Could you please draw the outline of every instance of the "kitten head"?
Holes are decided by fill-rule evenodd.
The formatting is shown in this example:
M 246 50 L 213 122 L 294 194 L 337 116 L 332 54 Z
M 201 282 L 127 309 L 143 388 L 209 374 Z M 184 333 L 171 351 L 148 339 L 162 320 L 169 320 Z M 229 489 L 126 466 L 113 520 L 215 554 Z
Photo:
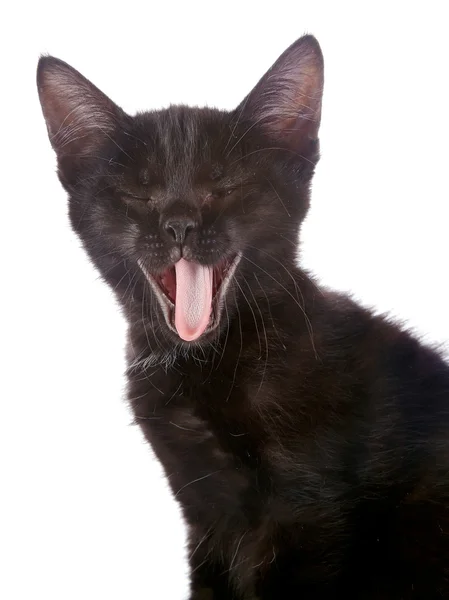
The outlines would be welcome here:
M 275 262 L 293 263 L 298 229 L 309 205 L 309 185 L 318 157 L 318 139 L 323 81 L 323 62 L 319 45 L 313 36 L 304 36 L 286 50 L 239 106 L 231 112 L 174 106 L 164 110 L 129 116 L 83 76 L 61 60 L 48 56 L 40 58 L 37 76 L 39 94 L 51 143 L 57 155 L 59 177 L 70 198 L 70 220 L 90 257 L 130 315 L 140 318 L 160 345 L 205 343 L 221 333 L 229 324 L 241 294 L 250 299 L 258 295 Z

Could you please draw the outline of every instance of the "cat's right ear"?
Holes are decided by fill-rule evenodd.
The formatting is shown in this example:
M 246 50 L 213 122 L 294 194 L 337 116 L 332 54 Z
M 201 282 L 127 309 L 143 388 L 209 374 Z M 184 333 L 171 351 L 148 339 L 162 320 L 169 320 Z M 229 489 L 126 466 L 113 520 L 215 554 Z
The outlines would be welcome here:
M 57 155 L 60 168 L 71 162 L 76 162 L 83 158 L 94 156 L 107 139 L 111 137 L 119 122 L 124 116 L 124 112 L 96 87 L 76 70 L 63 61 L 51 56 L 42 56 L 39 61 L 37 71 L 37 85 L 41 104 L 46 123 L 50 141 Z

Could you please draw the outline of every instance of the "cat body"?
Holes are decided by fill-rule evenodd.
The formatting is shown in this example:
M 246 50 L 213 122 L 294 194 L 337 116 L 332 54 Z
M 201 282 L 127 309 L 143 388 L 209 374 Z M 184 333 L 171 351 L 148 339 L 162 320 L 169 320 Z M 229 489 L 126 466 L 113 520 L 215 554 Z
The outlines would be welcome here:
M 199 569 L 199 578 L 221 592 L 228 578 L 237 598 L 286 598 L 298 590 L 302 597 L 407 598 L 444 597 L 449 556 L 447 533 L 449 525 L 447 477 L 448 453 L 447 422 L 449 382 L 446 365 L 435 354 L 381 318 L 372 316 L 345 298 L 312 290 L 307 315 L 320 335 L 310 334 L 304 319 L 300 337 L 290 324 L 298 320 L 293 301 L 289 311 L 284 305 L 270 306 L 272 317 L 263 324 L 256 316 L 254 324 L 249 306 L 240 317 L 250 326 L 242 334 L 253 342 L 236 355 L 241 340 L 238 322 L 230 331 L 227 348 L 221 356 L 212 351 L 207 357 L 177 359 L 175 365 L 130 369 L 130 398 L 138 421 L 166 470 L 173 492 L 183 508 L 189 528 L 192 569 Z M 131 338 L 135 349 L 145 348 L 145 338 L 140 327 Z M 261 312 L 268 311 L 268 301 L 258 297 Z M 295 285 L 285 279 L 286 288 L 295 295 Z M 297 276 L 297 287 L 305 281 Z
M 128 395 L 136 420 L 161 462 L 176 500 L 180 503 L 188 528 L 193 600 L 204 598 L 246 600 L 285 598 L 429 599 L 449 597 L 449 368 L 439 354 L 381 316 L 373 315 L 345 296 L 320 288 L 309 274 L 297 266 L 297 232 L 309 206 L 309 187 L 319 155 L 318 137 L 323 81 L 322 55 L 314 37 L 304 36 L 287 50 L 234 112 L 176 107 L 129 117 L 73 68 L 52 57 L 42 57 L 38 71 L 38 87 L 50 138 L 57 154 L 60 180 L 69 194 L 71 222 L 93 263 L 115 292 L 128 322 Z

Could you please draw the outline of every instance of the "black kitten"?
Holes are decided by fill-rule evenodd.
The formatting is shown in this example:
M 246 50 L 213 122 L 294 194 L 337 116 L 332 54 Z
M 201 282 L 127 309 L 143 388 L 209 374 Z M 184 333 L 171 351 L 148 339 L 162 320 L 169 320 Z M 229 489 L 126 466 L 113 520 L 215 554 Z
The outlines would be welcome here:
M 38 67 L 38 88 L 51 142 L 57 154 L 59 178 L 70 196 L 70 219 L 92 261 L 117 295 L 129 324 L 129 397 L 136 419 L 163 465 L 174 494 L 189 525 L 192 599 L 309 599 L 313 598 L 418 599 L 449 598 L 449 369 L 438 354 L 383 318 L 374 316 L 344 296 L 319 289 L 309 275 L 296 267 L 297 232 L 309 206 L 309 186 L 319 154 L 318 133 L 323 83 L 323 60 L 317 41 L 308 35 L 291 45 L 234 112 L 176 106 L 130 117 L 76 71 L 61 60 L 43 56 Z

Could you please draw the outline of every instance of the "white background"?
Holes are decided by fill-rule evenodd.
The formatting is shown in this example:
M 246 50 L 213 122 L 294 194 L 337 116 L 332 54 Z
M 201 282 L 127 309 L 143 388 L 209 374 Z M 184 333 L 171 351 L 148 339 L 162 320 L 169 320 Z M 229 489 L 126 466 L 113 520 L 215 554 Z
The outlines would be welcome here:
M 448 294 L 448 76 L 449 41 L 444 2 L 291 2 L 257 3 L 240 1 L 235 3 L 111 2 L 9 3 L 2 13 L 1 91 L 1 260 L 1 394 L 0 597 L 5 600 L 44 598 L 48 600 L 185 599 L 189 580 L 184 555 L 185 535 L 178 509 L 170 496 L 158 466 L 130 419 L 123 397 L 123 351 L 125 327 L 110 294 L 86 260 L 68 226 L 65 195 L 54 174 L 55 164 L 35 91 L 35 69 L 39 53 L 49 52 L 71 63 L 129 112 L 181 102 L 231 108 L 237 105 L 279 54 L 303 32 L 315 33 L 322 45 L 326 63 L 326 83 L 321 140 L 323 155 L 315 180 L 312 211 L 304 229 L 304 260 L 327 284 L 351 291 L 365 303 L 400 316 L 433 341 L 449 340 Z

